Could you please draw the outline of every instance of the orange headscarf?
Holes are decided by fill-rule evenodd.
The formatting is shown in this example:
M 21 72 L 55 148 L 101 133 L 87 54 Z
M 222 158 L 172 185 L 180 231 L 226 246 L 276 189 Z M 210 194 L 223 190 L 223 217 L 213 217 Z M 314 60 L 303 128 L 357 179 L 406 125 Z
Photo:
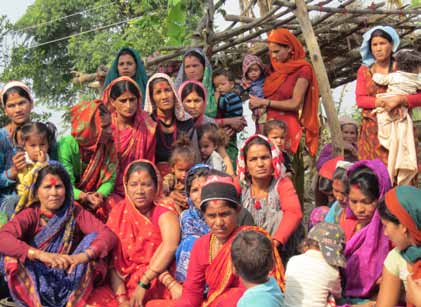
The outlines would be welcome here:
M 278 62 L 270 56 L 272 66 L 274 70 L 266 79 L 264 85 L 264 91 L 265 97 L 271 97 L 279 88 L 290 74 L 305 66 L 310 67 L 312 72 L 312 79 L 309 88 L 310 92 L 306 95 L 300 119 L 301 124 L 305 129 L 306 136 L 305 139 L 309 152 L 312 156 L 316 156 L 318 145 L 319 122 L 318 117 L 319 91 L 316 77 L 310 63 L 305 60 L 305 52 L 303 47 L 299 40 L 288 30 L 283 28 L 279 28 L 270 32 L 268 36 L 268 43 L 275 43 L 289 46 L 291 49 L 291 58 L 286 62 Z

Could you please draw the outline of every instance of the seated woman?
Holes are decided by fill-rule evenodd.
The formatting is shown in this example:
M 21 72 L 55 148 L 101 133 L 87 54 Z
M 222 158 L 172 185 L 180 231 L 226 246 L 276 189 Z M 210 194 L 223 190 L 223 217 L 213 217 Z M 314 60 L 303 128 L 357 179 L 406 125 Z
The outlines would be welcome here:
M 112 81 L 104 91 L 102 99 L 105 104 L 112 114 L 112 121 L 111 126 L 113 134 L 115 146 L 117 150 L 118 164 L 116 177 L 114 191 L 111 195 L 111 206 L 115 205 L 116 203 L 124 198 L 123 174 L 128 164 L 135 160 L 144 159 L 151 161 L 155 161 L 155 151 L 156 143 L 155 138 L 156 124 L 148 114 L 141 109 L 142 93 L 135 81 L 128 77 L 123 76 Z
M 197 240 L 194 244 L 181 298 L 175 302 L 175 306 L 182 307 L 217 306 L 222 302 L 227 306 L 235 306 L 245 289 L 240 283 L 239 277 L 234 274 L 231 259 L 231 244 L 238 233 L 243 230 L 255 230 L 264 234 L 269 237 L 268 233 L 259 227 L 249 226 L 238 227 L 237 216 L 241 208 L 239 194 L 230 177 L 210 176 L 201 191 L 201 210 L 211 231 Z M 284 283 L 283 279 L 284 269 L 275 245 L 273 245 L 275 265 L 271 275 L 275 278 L 282 289 L 284 289 Z M 164 306 L 171 306 L 171 303 L 167 302 Z M 149 306 L 158 306 L 158 304 Z
M 238 160 L 237 171 L 242 187 L 242 205 L 251 213 L 257 226 L 262 227 L 271 234 L 276 245 L 282 249 L 281 256 L 288 258 L 288 253 L 295 253 L 296 244 L 299 240 L 297 230 L 300 224 L 302 217 L 302 212 L 299 200 L 292 182 L 289 177 L 285 175 L 285 168 L 282 164 L 282 156 L 277 149 L 266 137 L 259 135 L 254 135 L 246 140 L 240 151 Z M 290 241 L 291 237 L 295 238 Z
M 71 108 L 71 123 L 72 129 L 71 134 L 60 139 L 58 145 L 58 155 L 59 161 L 63 164 L 70 176 L 73 187 L 74 198 L 79 202 L 87 209 L 95 213 L 99 218 L 105 222 L 108 215 L 108 211 L 105 205 L 105 199 L 113 192 L 116 177 L 117 161 L 117 156 L 111 129 L 111 114 L 103 103 L 99 100 L 96 100 L 88 102 L 84 101 L 76 105 Z
M 379 208 L 380 217 L 385 229 L 385 233 L 393 243 L 395 247 L 388 255 L 384 263 L 383 271 L 379 294 L 377 298 L 376 306 L 381 307 L 393 307 L 398 305 L 401 292 L 402 284 L 407 291 L 407 279 L 416 280 L 421 279 L 421 223 L 420 219 L 421 213 L 421 208 L 419 204 L 421 197 L 421 190 L 411 186 L 400 186 L 386 193 L 384 202 L 380 203 Z M 407 297 L 407 304 L 414 303 L 408 295 Z
M 384 235 L 384 231 L 377 208 L 380 199 L 384 197 L 386 193 L 391 187 L 391 183 L 386 166 L 379 160 L 366 160 L 357 162 L 349 168 L 348 172 L 349 184 L 350 186 L 348 195 L 349 203 L 346 220 L 339 222 L 345 233 L 346 244 L 344 253 L 347 261 L 346 267 L 344 273 L 345 282 L 344 293 L 347 303 L 352 304 L 361 304 L 374 300 L 378 290 L 378 282 L 382 275 L 383 263 L 390 248 L 388 238 Z
M 86 306 L 95 282 L 104 278 L 106 274 L 106 266 L 102 260 L 116 244 L 117 238 L 110 229 L 86 210 L 74 204 L 71 182 L 69 176 L 59 163 L 50 160 L 48 165 L 41 170 L 32 190 L 39 201 L 18 214 L 0 230 L 0 236 L 1 270 L 7 280 L 9 289 L 13 299 L 20 306 L 46 306 L 53 307 L 76 306 Z
M 151 162 L 144 160 L 133 161 L 128 167 L 124 177 L 124 185 L 126 192 L 126 198 L 111 210 L 107 224 L 117 235 L 119 240 L 113 256 L 113 264 L 111 274 L 111 286 L 119 304 L 130 302 L 130 306 L 141 306 L 151 299 L 176 298 L 180 295 L 181 288 L 167 272 L 170 268 L 180 239 L 180 228 L 177 214 L 175 213 L 174 204 L 171 199 L 159 199 L 162 183 L 159 172 Z
M 155 162 L 163 177 L 170 171 L 168 162 L 170 158 L 173 142 L 184 135 L 191 139 L 197 157 L 195 162 L 198 162 L 200 157 L 196 131 L 194 128 L 194 122 L 190 115 L 185 112 L 182 104 L 175 90 L 174 85 L 171 79 L 168 75 L 161 73 L 156 73 L 149 79 L 146 91 L 145 105 L 144 110 L 149 113 L 157 124 L 157 130 L 155 135 L 156 141 L 156 151 Z
M 103 86 L 104 90 L 111 82 L 119 77 L 124 76 L 128 77 L 135 81 L 141 91 L 142 96 L 143 100 L 145 96 L 146 84 L 148 79 L 144 65 L 144 64 L 139 54 L 135 49 L 127 47 L 123 47 L 117 54 L 113 62 L 111 67 L 107 73 Z M 141 106 L 143 108 L 143 102 Z

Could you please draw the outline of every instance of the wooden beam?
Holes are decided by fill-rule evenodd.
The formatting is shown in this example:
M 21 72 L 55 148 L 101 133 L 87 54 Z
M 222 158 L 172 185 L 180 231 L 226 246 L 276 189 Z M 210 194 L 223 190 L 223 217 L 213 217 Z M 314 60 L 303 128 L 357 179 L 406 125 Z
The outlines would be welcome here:
M 295 0 L 296 6 L 295 14 L 301 26 L 303 35 L 306 43 L 315 72 L 319 86 L 320 93 L 322 97 L 322 101 L 327 117 L 327 121 L 330 129 L 333 147 L 335 156 L 343 155 L 343 140 L 337 113 L 334 102 L 332 97 L 330 84 L 319 46 L 311 22 L 304 0 Z

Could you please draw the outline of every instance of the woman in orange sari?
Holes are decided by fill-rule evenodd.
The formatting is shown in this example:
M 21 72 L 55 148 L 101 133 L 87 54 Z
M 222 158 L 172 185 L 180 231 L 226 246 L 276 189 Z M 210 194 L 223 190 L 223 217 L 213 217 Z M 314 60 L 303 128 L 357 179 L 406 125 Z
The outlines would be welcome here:
M 319 91 L 317 81 L 314 72 L 310 63 L 305 60 L 305 52 L 303 47 L 299 40 L 288 30 L 283 28 L 279 28 L 269 33 L 268 38 L 268 45 L 271 64 L 269 73 L 265 80 L 264 87 L 265 99 L 252 96 L 250 99 L 250 105 L 251 109 L 262 107 L 267 107 L 267 120 L 276 119 L 284 121 L 288 126 L 287 149 L 292 153 L 297 155 L 294 158 L 294 167 L 296 172 L 295 185 L 299 196 L 302 197 L 303 193 L 304 179 L 303 173 L 304 171 L 300 155 L 299 147 L 303 128 L 305 131 L 305 143 L 310 154 L 315 157 L 318 147 L 318 143 L 319 123 L 318 119 Z
M 201 192 L 201 209 L 211 232 L 199 238 L 195 243 L 192 250 L 186 280 L 183 286 L 182 296 L 176 302 L 164 301 L 156 301 L 148 303 L 147 307 L 167 306 L 186 307 L 211 307 L 236 306 L 239 299 L 246 289 L 240 282 L 240 278 L 234 274 L 231 258 L 231 245 L 237 234 L 243 230 L 254 230 L 264 234 L 270 238 L 268 233 L 261 228 L 253 226 L 237 226 L 237 216 L 241 208 L 241 203 L 238 188 L 230 177 L 222 177 L 213 175 L 208 178 Z M 275 265 L 270 275 L 274 277 L 282 289 L 284 289 L 284 267 L 274 244 L 273 246 Z
M 119 307 L 126 306 L 141 306 L 151 299 L 176 298 L 181 294 L 181 288 L 167 272 L 173 261 L 180 237 L 180 228 L 177 214 L 170 199 L 159 199 L 162 184 L 158 170 L 151 162 L 144 160 L 133 161 L 127 168 L 124 177 L 124 185 L 126 193 L 125 199 L 112 209 L 107 224 L 114 232 L 119 240 L 113 255 L 111 274 L 111 286 L 113 293 L 103 287 L 101 294 L 96 293 L 96 297 L 114 297 L 117 301 Z M 95 306 L 106 306 L 97 301 Z
M 124 198 L 123 179 L 123 174 L 128 164 L 135 160 L 142 159 L 146 159 L 153 162 L 155 161 L 155 151 L 156 143 L 155 138 L 156 124 L 148 114 L 141 108 L 142 100 L 142 96 L 141 91 L 135 81 L 128 77 L 123 76 L 113 80 L 104 91 L 102 99 L 104 103 L 112 112 L 112 128 L 118 159 L 117 175 L 115 180 L 114 193 L 110 195 L 111 201 L 111 207 Z

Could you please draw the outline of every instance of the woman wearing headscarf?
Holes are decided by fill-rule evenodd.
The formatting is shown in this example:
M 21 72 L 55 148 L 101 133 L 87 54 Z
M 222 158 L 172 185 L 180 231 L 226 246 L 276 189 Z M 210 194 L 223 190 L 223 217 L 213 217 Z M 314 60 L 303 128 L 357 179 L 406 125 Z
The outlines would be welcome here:
M 130 78 L 124 76 L 116 79 L 111 82 L 104 91 L 102 100 L 107 107 L 111 112 L 111 124 L 118 160 L 117 174 L 113 193 L 111 195 L 111 206 L 124 198 L 123 176 L 125 169 L 132 161 L 140 159 L 146 159 L 153 162 L 155 159 L 155 155 L 156 139 L 155 141 L 156 124 L 152 118 L 141 107 L 142 97 L 142 93 L 136 82 Z
M 25 209 L 19 213 L 9 222 L 1 228 L 0 235 L 2 239 L 0 243 L 0 268 L 2 275 L 6 278 L 11 295 L 17 306 L 31 306 L 62 307 L 69 306 L 82 307 L 87 305 L 93 289 L 99 281 L 103 281 L 107 273 L 107 269 L 104 259 L 117 242 L 117 238 L 110 229 L 86 210 L 75 204 L 73 197 L 73 190 L 69 175 L 60 163 L 54 161 L 50 161 L 40 172 L 32 188 L 32 192 L 37 200 L 31 207 Z
M 29 88 L 23 82 L 17 81 L 11 81 L 4 86 L 0 93 L 0 102 L 4 112 L 10 121 L 6 126 L 0 129 L 0 203 L 3 203 L 4 198 L 10 195 L 14 194 L 18 172 L 26 167 L 25 151 L 16 152 L 15 143 L 15 133 L 19 127 L 30 121 L 30 116 L 34 103 Z M 7 220 L 7 216 L 10 216 L 14 212 L 14 208 L 1 208 L 0 224 L 4 224 Z
M 111 67 L 108 72 L 103 85 L 104 90 L 113 80 L 119 77 L 124 76 L 129 77 L 134 80 L 137 84 L 141 91 L 143 102 L 145 96 L 146 84 L 148 79 L 144 65 L 144 64 L 139 54 L 134 48 L 124 47 L 118 52 L 114 61 L 113 62 Z M 141 105 L 143 108 L 143 103 Z
M 378 85 L 373 81 L 372 77 L 374 73 L 387 74 L 393 71 L 393 53 L 398 49 L 400 42 L 397 32 L 391 26 L 377 26 L 367 31 L 363 36 L 363 42 L 360 48 L 360 52 L 362 57 L 362 64 L 357 73 L 356 97 L 357 105 L 362 111 L 362 118 L 358 144 L 358 154 L 360 160 L 380 158 L 386 165 L 388 160 L 388 151 L 380 145 L 378 137 L 378 127 L 376 113 L 371 111 L 377 107 L 384 107 L 386 111 L 390 112 L 400 106 L 405 106 L 411 109 L 417 106 L 421 106 L 421 94 L 393 96 L 386 98 L 376 98 L 376 94 L 378 94 L 386 92 L 387 87 Z
M 421 208 L 419 204 L 421 197 L 421 190 L 411 186 L 400 186 L 389 191 L 386 195 L 384 202 L 381 203 L 379 209 L 380 216 L 385 229 L 385 233 L 392 242 L 395 247 L 388 255 L 384 263 L 383 274 L 378 298 L 375 306 L 382 307 L 391 307 L 396 306 L 399 302 L 402 283 L 407 291 L 407 283 L 421 279 Z M 408 294 L 407 299 L 407 306 L 414 306 L 412 298 Z
M 200 158 L 197 136 L 193 120 L 189 114 L 185 112 L 181 101 L 175 89 L 174 84 L 168 75 L 161 73 L 156 73 L 148 80 L 144 110 L 149 113 L 157 125 L 156 137 L 156 151 L 155 162 L 161 172 L 161 176 L 165 176 L 169 171 L 169 161 L 174 142 L 179 139 L 186 136 L 191 139 L 192 144 L 196 152 L 196 159 Z
M 99 100 L 96 100 L 88 102 L 84 101 L 76 105 L 71 108 L 71 124 L 72 128 L 71 135 L 61 138 L 58 144 L 58 155 L 59 161 L 63 164 L 70 176 L 72 183 L 75 200 L 79 201 L 85 208 L 94 212 L 97 216 L 105 222 L 107 218 L 108 214 L 105 204 L 105 199 L 113 192 L 116 177 L 117 165 L 117 155 L 111 128 L 111 114 L 105 105 Z
M 344 290 L 344 296 L 348 304 L 363 304 L 375 300 L 378 289 L 378 282 L 382 275 L 383 263 L 390 249 L 389 241 L 384 232 L 379 213 L 377 209 L 380 201 L 391 187 L 391 183 L 386 166 L 378 159 L 374 160 L 365 160 L 354 163 L 348 170 L 348 175 L 350 188 L 348 194 L 348 206 L 346 209 L 346 218 L 339 223 L 344 231 L 346 240 L 346 244 L 344 252 L 347 263 L 344 272 L 345 285 Z

